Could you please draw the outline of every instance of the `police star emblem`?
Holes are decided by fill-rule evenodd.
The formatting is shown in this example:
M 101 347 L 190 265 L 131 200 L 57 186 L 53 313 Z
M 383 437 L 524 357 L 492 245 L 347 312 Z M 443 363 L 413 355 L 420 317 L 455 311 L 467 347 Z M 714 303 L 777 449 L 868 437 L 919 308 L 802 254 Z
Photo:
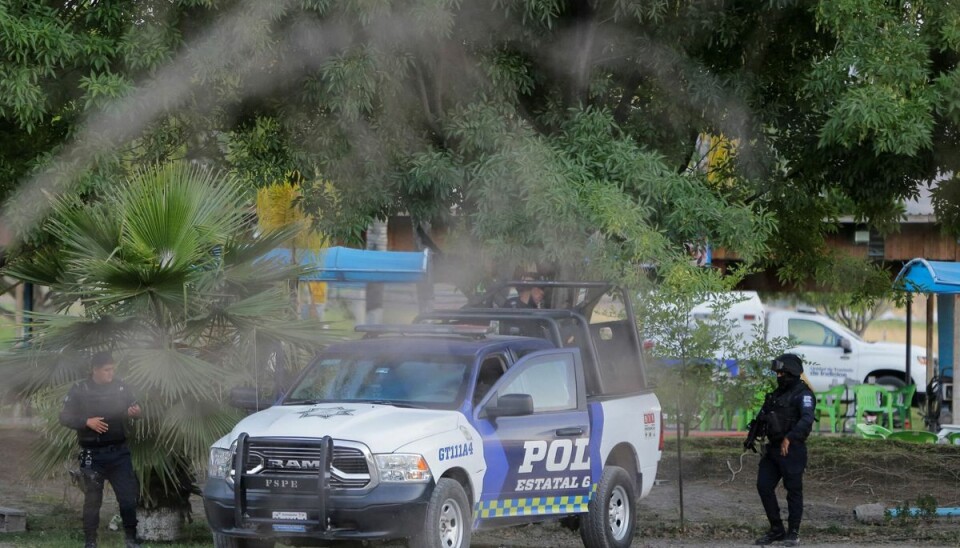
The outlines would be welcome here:
M 348 409 L 341 406 L 336 407 L 315 407 L 304 411 L 300 413 L 300 418 L 313 417 L 317 417 L 325 419 L 337 416 L 352 416 L 355 410 L 353 409 Z

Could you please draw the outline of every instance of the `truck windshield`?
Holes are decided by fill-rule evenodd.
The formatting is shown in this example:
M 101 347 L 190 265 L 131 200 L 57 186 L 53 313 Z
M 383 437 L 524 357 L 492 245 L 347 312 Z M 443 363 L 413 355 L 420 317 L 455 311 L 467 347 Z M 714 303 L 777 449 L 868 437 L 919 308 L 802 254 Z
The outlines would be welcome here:
M 330 402 L 361 402 L 378 403 L 408 407 L 456 409 L 465 392 L 470 366 L 469 357 L 445 356 L 405 356 L 325 357 L 316 362 L 293 388 L 283 401 L 283 405 Z
M 843 334 L 847 337 L 851 339 L 859 341 L 863 341 L 862 337 L 858 335 L 848 328 L 842 324 L 838 324 L 840 328 L 844 333 Z

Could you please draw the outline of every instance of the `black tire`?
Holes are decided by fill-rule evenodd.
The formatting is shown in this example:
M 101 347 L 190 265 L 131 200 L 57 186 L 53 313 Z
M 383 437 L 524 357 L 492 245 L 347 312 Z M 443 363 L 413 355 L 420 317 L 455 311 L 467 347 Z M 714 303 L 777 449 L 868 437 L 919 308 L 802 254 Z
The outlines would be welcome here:
M 214 532 L 213 535 L 213 543 L 215 548 L 272 548 L 276 545 L 274 540 L 251 539 L 232 537 Z
M 884 386 L 888 386 L 896 389 L 903 388 L 906 384 L 903 380 L 895 376 L 887 375 L 876 378 L 876 384 Z
M 627 471 L 617 466 L 606 466 L 604 470 L 596 492 L 589 502 L 587 515 L 581 516 L 580 525 L 581 537 L 585 548 L 626 548 L 631 545 L 636 527 L 635 489 L 633 480 Z
M 434 489 L 427 507 L 424 526 L 420 532 L 409 540 L 408 545 L 412 548 L 469 548 L 471 540 L 472 516 L 471 508 L 464 490 L 460 483 L 450 478 L 441 478 Z

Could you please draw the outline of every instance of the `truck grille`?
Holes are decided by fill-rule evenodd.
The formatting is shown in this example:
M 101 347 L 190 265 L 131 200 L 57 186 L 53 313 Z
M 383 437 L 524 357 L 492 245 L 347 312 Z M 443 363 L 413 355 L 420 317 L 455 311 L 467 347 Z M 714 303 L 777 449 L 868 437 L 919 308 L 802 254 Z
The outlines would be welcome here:
M 250 437 L 248 446 L 249 450 L 245 475 L 265 474 L 287 476 L 317 476 L 321 449 L 313 440 L 264 440 Z M 334 439 L 333 456 L 331 466 L 330 486 L 334 488 L 353 489 L 361 489 L 367 487 L 371 482 L 370 462 L 365 451 L 357 444 Z

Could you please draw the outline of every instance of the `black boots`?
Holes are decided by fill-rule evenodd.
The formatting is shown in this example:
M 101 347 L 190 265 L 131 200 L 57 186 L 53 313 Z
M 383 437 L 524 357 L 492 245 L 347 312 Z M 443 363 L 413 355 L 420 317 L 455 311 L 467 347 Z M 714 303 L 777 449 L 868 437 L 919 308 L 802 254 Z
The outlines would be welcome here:
M 773 527 L 754 542 L 757 545 L 769 545 L 782 540 L 782 546 L 791 547 L 795 547 L 800 545 L 799 534 L 797 529 L 791 529 L 785 532 L 782 528 Z
M 772 528 L 763 535 L 764 536 L 759 537 L 755 542 L 756 545 L 768 545 L 781 540 L 785 539 L 785 531 L 781 528 Z
M 125 532 L 125 541 L 124 548 L 142 548 L 137 540 L 135 531 L 133 532 Z M 85 534 L 85 539 L 84 548 L 98 548 L 97 535 L 89 535 Z
M 131 531 L 125 531 L 125 548 L 141 548 L 141 546 L 138 542 L 136 536 L 136 531 L 135 530 Z

